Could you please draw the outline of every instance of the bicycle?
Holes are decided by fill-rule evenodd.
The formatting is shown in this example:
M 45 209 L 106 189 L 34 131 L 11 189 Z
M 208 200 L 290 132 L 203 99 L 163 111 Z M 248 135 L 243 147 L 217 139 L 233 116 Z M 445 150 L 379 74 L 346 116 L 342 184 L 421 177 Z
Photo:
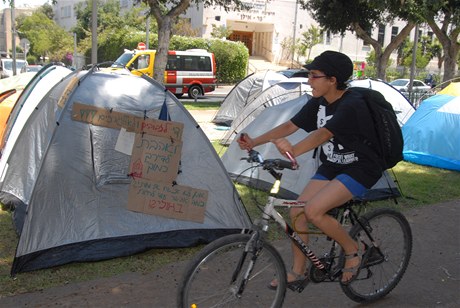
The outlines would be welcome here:
M 266 204 L 263 208 L 261 218 L 255 220 L 250 230 L 220 238 L 208 244 L 188 263 L 179 286 L 178 301 L 179 307 L 280 307 L 284 300 L 287 285 L 285 264 L 280 254 L 271 243 L 267 242 L 268 222 L 273 219 L 310 260 L 308 277 L 289 289 L 301 293 L 310 280 L 316 283 L 340 281 L 341 273 L 344 263 L 344 253 L 336 242 L 329 238 L 332 243 L 330 249 L 319 258 L 314 253 L 307 244 L 302 241 L 295 230 L 289 225 L 275 208 L 279 206 L 289 207 L 304 206 L 304 202 L 276 198 L 282 175 L 278 170 L 298 168 L 295 160 L 270 159 L 264 160 L 258 152 L 251 150 L 246 160 L 268 171 L 275 179 Z M 350 224 L 349 235 L 365 244 L 366 252 L 363 257 L 363 263 L 358 277 L 349 284 L 341 284 L 342 291 L 352 300 L 358 302 L 372 302 L 385 296 L 395 288 L 407 269 L 412 249 L 412 235 L 410 225 L 404 216 L 398 211 L 388 208 L 375 209 L 360 215 L 366 202 L 359 200 L 352 200 L 329 212 L 343 225 Z M 274 290 L 269 290 L 268 283 L 274 279 L 278 279 L 278 287 Z

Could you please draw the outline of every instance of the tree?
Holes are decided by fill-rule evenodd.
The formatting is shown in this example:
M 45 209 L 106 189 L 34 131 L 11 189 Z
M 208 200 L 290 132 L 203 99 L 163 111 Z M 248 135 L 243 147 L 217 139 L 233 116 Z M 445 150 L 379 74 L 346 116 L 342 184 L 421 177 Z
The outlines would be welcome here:
M 366 43 L 372 46 L 375 51 L 376 57 L 377 78 L 386 79 L 386 67 L 392 52 L 400 45 L 414 27 L 419 18 L 414 9 L 417 7 L 416 0 L 354 0 L 299 0 L 303 8 L 309 10 L 315 19 L 323 29 L 335 33 L 343 34 L 347 30 L 352 31 Z M 372 30 L 382 24 L 388 24 L 397 18 L 406 20 L 407 24 L 402 29 L 399 34 L 392 38 L 392 41 L 385 47 L 376 40 L 372 38 L 370 34 Z M 405 1 L 404 6 L 400 2 Z
M 73 51 L 73 37 L 58 25 L 40 10 L 38 10 L 30 16 L 21 16 L 16 19 L 18 32 L 21 38 L 27 38 L 30 42 L 30 54 L 38 56 L 47 57 L 52 61 L 63 61 L 68 52 Z
M 415 67 L 420 70 L 426 67 L 433 56 L 432 56 L 431 52 L 426 50 L 423 46 L 423 41 L 422 43 L 423 38 L 417 43 L 416 54 L 416 58 Z M 404 47 L 402 52 L 403 56 L 401 64 L 406 67 L 410 67 L 412 63 L 414 45 L 414 42 L 407 42 Z
M 308 49 L 308 53 L 307 57 L 306 62 L 308 62 L 310 58 L 312 48 L 316 45 L 322 42 L 323 31 L 318 27 L 313 26 L 315 25 L 311 25 L 308 29 L 307 31 L 302 33 L 302 39 L 301 43 L 304 47 L 306 52 Z
M 177 21 L 174 25 L 172 31 L 172 35 L 186 36 L 189 37 L 198 37 L 200 33 L 199 29 L 196 29 L 192 28 L 191 24 L 189 19 L 181 18 L 177 18 Z
M 201 2 L 205 7 L 214 6 L 222 6 L 226 11 L 235 10 L 245 10 L 249 8 L 245 2 L 240 0 L 158 0 L 137 0 L 136 2 L 142 1 L 150 7 L 150 14 L 156 19 L 158 26 L 158 47 L 156 53 L 154 64 L 154 79 L 163 84 L 164 73 L 167 62 L 167 53 L 169 49 L 169 43 L 171 38 L 172 28 L 172 23 L 179 15 L 184 13 L 193 2 L 197 5 Z
M 108 0 L 98 5 L 98 33 L 103 33 L 104 31 L 125 28 L 129 28 L 136 29 L 140 31 L 145 31 L 146 15 L 141 13 L 147 7 L 143 6 L 134 8 L 125 14 L 124 15 L 120 14 L 119 0 Z M 77 21 L 77 25 L 72 30 L 76 35 L 78 41 L 83 40 L 91 36 L 92 0 L 87 0 L 84 2 L 77 3 L 75 8 Z M 156 24 L 150 24 L 151 31 L 157 31 Z
M 459 55 L 460 45 L 459 41 L 460 27 L 460 0 L 433 0 L 431 1 L 423 1 L 423 6 L 421 6 L 423 17 L 435 34 L 443 48 L 444 56 L 444 72 L 443 81 L 448 81 L 454 77 L 456 70 L 457 60 Z
M 37 9 L 44 14 L 51 20 L 53 20 L 55 16 L 53 9 L 53 8 L 50 4 L 46 3 L 39 8 Z
M 217 26 L 214 24 L 212 24 L 212 29 L 211 36 L 214 38 L 228 38 L 232 33 L 233 32 L 230 27 L 226 27 L 225 25 L 221 25 Z

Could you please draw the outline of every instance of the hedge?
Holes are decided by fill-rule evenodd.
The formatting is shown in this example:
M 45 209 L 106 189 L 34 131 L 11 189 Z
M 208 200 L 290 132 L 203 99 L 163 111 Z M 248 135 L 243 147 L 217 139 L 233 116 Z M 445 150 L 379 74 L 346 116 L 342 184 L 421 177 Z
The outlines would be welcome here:
M 223 40 L 219 39 L 208 39 L 192 37 L 176 36 L 171 36 L 170 49 L 171 50 L 204 49 L 215 54 L 216 62 L 218 83 L 224 84 L 229 83 L 236 83 L 246 77 L 249 58 L 249 51 L 243 43 Z M 135 49 L 140 41 L 145 41 L 145 33 L 131 31 L 128 29 L 118 29 L 117 31 L 102 33 L 98 38 L 99 43 L 98 48 L 98 62 L 115 61 L 124 51 L 124 49 Z M 155 49 L 158 45 L 157 34 L 151 34 L 149 38 L 149 49 Z M 91 54 L 90 47 L 85 53 L 88 58 Z

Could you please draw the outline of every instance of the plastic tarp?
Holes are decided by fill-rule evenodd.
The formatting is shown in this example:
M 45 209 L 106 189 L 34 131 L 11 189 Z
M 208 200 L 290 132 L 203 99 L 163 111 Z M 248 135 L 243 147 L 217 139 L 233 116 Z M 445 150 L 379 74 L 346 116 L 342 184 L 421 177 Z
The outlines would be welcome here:
M 22 201 L 24 217 L 14 221 L 22 227 L 11 274 L 74 262 L 93 261 L 133 254 L 157 247 L 186 247 L 211 241 L 223 235 L 238 232 L 250 226 L 250 220 L 228 174 L 226 173 L 221 161 L 205 134 L 193 118 L 170 92 L 150 78 L 131 75 L 122 75 L 94 70 L 75 72 L 55 85 L 43 98 L 29 117 L 17 139 L 7 162 L 9 166 L 0 193 L 13 195 Z M 129 187 L 132 180 L 129 170 L 131 156 L 115 149 L 117 141 L 122 133 L 120 129 L 110 128 L 73 120 L 71 116 L 73 105 L 77 102 L 107 110 L 158 120 L 161 110 L 167 109 L 170 119 L 184 124 L 180 162 L 180 170 L 176 179 L 177 184 L 208 191 L 208 196 L 203 223 L 169 218 L 136 212 L 127 209 Z
M 408 120 L 402 128 L 404 140 L 404 160 L 418 164 L 453 170 L 460 171 L 460 96 L 455 96 L 450 94 L 460 93 L 460 83 L 452 83 L 439 94 L 433 96 L 423 101 L 412 117 Z

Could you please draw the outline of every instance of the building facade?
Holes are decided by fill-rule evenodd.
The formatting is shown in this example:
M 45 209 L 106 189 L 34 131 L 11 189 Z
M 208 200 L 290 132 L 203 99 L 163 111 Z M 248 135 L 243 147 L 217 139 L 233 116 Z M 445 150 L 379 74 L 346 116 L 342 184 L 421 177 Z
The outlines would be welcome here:
M 272 62 L 289 66 L 295 62 L 303 63 L 326 50 L 333 50 L 345 53 L 355 62 L 364 62 L 372 49 L 371 45 L 367 45 L 353 33 L 348 31 L 343 35 L 334 35 L 327 32 L 323 34 L 322 42 L 314 46 L 309 57 L 298 57 L 289 52 L 289 43 L 302 38 L 302 33 L 307 31 L 312 26 L 320 28 L 318 24 L 306 10 L 302 10 L 295 0 L 249 0 L 245 2 L 253 7 L 250 11 L 238 12 L 226 12 L 221 8 L 204 8 L 201 4 L 198 8 L 191 6 L 185 15 L 190 19 L 193 28 L 200 29 L 203 37 L 211 37 L 213 26 L 220 27 L 225 27 L 232 31 L 231 40 L 242 41 L 248 48 L 250 55 L 263 57 Z M 393 37 L 399 33 L 406 24 L 401 21 L 397 21 L 393 24 L 381 25 L 372 31 L 372 37 L 387 46 Z M 420 27 L 419 35 L 427 35 L 433 37 L 433 32 L 428 28 Z M 429 69 L 433 69 L 438 61 L 432 61 Z M 395 51 L 391 57 L 395 64 L 397 55 Z M 413 40 L 415 30 L 411 30 L 410 39 Z
M 13 36 L 12 12 L 11 8 L 7 8 L 0 11 L 0 54 L 2 58 L 7 57 L 11 57 L 12 53 L 13 40 Z M 19 7 L 15 8 L 14 13 L 14 18 L 23 15 L 31 15 L 38 6 L 29 6 L 25 7 Z M 20 47 L 20 40 L 18 36 L 19 35 L 15 35 L 15 45 Z M 21 46 L 23 49 L 28 46 Z
M 364 62 L 372 49 L 371 46 L 367 45 L 353 33 L 349 31 L 343 35 L 333 35 L 329 33 L 324 33 L 322 42 L 313 47 L 309 57 L 297 57 L 289 51 L 289 43 L 302 37 L 302 33 L 312 26 L 319 27 L 317 23 L 307 11 L 301 9 L 296 0 L 245 0 L 253 8 L 249 11 L 238 12 L 234 11 L 227 12 L 221 7 L 211 7 L 205 8 L 202 3 L 191 5 L 184 16 L 190 20 L 192 28 L 197 29 L 203 38 L 210 38 L 213 27 L 225 27 L 233 32 L 229 39 L 243 42 L 248 48 L 250 55 L 262 57 L 274 63 L 289 66 L 297 66 L 326 50 L 336 50 L 346 54 L 357 63 Z M 71 29 L 76 24 L 75 5 L 85 0 L 58 0 L 54 6 L 55 16 L 55 21 L 67 30 Z M 381 25 L 372 31 L 372 37 L 387 46 L 393 37 L 398 34 L 406 23 L 397 21 L 393 24 Z M 134 5 L 132 0 L 119 0 L 121 10 L 128 10 Z M 420 27 L 418 35 L 434 36 L 429 28 Z M 438 73 L 436 58 L 430 62 L 427 70 Z M 395 64 L 397 55 L 395 51 L 391 57 Z M 413 40 L 415 30 L 413 28 L 409 39 Z

